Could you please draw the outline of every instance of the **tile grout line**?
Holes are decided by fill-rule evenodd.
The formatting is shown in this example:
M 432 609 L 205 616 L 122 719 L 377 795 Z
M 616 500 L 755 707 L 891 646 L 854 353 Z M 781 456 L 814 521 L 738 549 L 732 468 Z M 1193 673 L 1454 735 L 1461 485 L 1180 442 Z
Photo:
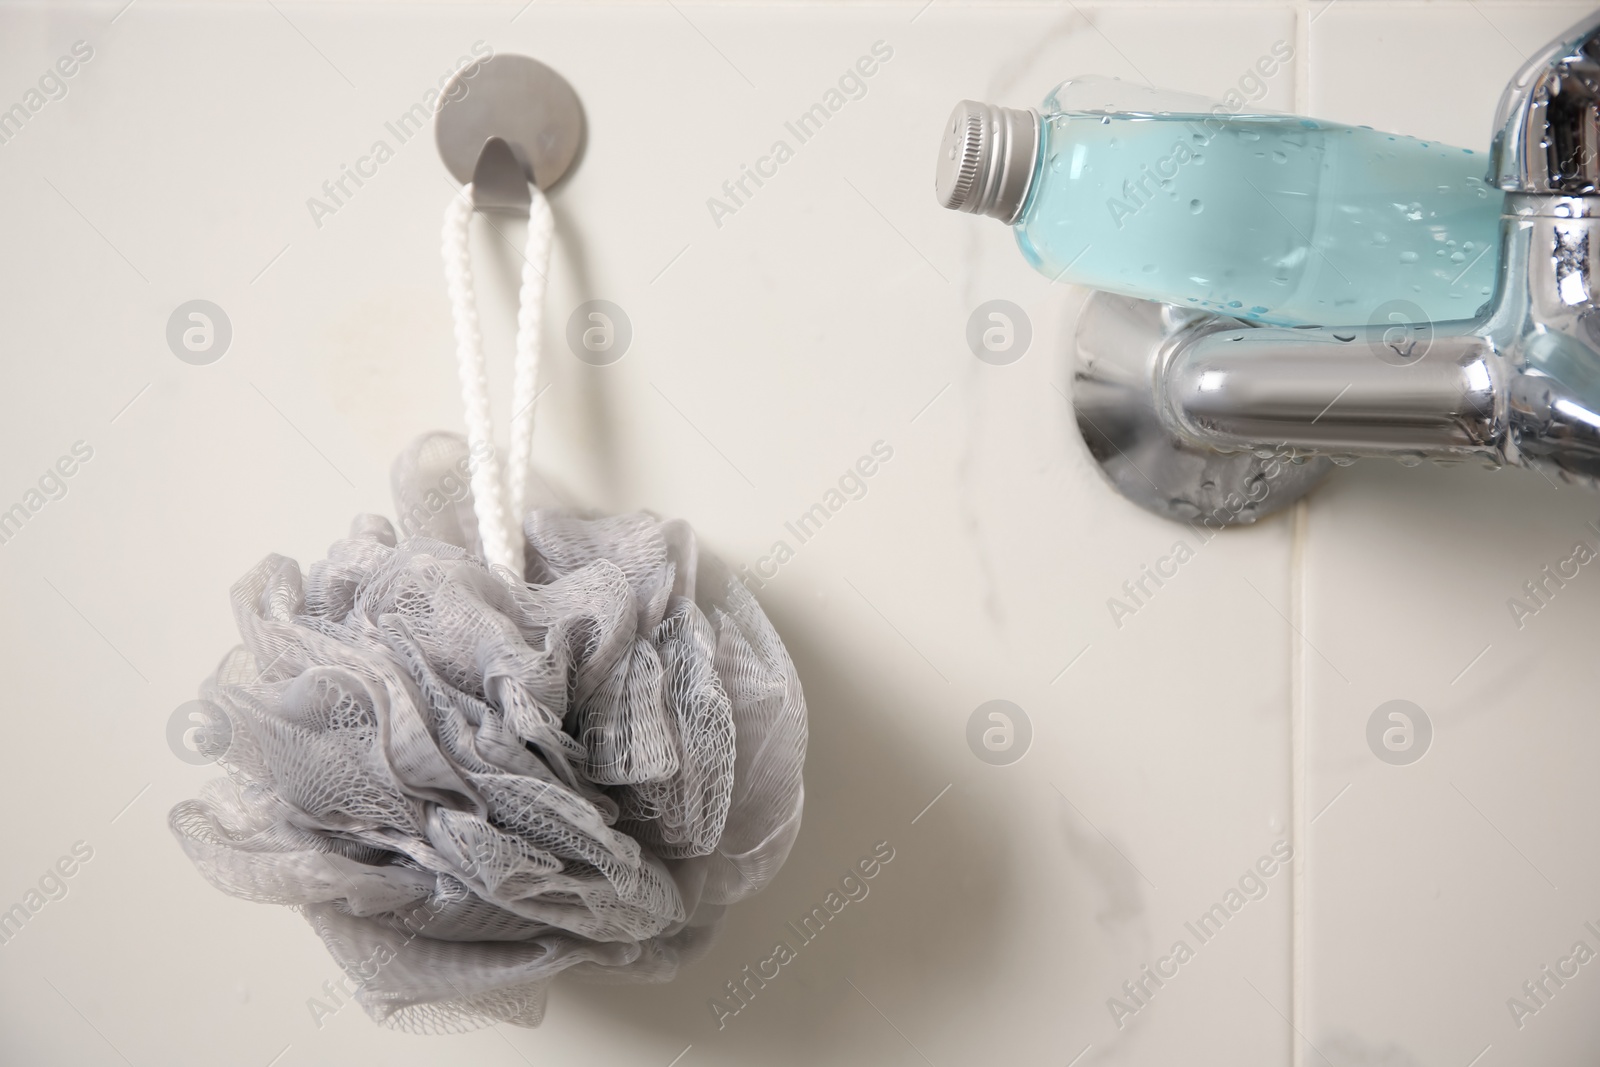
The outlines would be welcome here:
M 1291 646 L 1290 671 L 1290 758 L 1291 764 L 1290 831 L 1296 859 L 1291 871 L 1290 923 L 1290 976 L 1291 1067 L 1306 1067 L 1305 1041 L 1296 1040 L 1296 1035 L 1309 1033 L 1308 957 L 1309 929 L 1307 868 L 1309 863 L 1310 825 L 1306 803 L 1307 767 L 1307 704 L 1304 641 L 1295 641 Z M 1309 504 L 1304 496 L 1295 505 L 1291 535 L 1290 612 L 1302 635 L 1307 631 L 1306 578 L 1306 554 L 1309 531 Z M 1311 0 L 1297 0 L 1294 7 L 1296 56 L 1293 101 L 1294 113 L 1307 115 L 1310 95 L 1310 68 Z
M 1295 858 L 1291 869 L 1290 930 L 1290 1007 L 1292 1054 L 1291 1067 L 1305 1067 L 1304 1042 L 1295 1040 L 1295 1033 L 1306 1034 L 1308 950 L 1307 879 L 1310 825 L 1306 804 L 1307 740 L 1306 666 L 1303 641 L 1295 639 L 1290 648 L 1290 800 L 1290 835 Z M 1303 634 L 1307 616 L 1305 554 L 1309 523 L 1309 504 L 1303 498 L 1295 503 L 1292 521 L 1290 567 L 1290 612 Z

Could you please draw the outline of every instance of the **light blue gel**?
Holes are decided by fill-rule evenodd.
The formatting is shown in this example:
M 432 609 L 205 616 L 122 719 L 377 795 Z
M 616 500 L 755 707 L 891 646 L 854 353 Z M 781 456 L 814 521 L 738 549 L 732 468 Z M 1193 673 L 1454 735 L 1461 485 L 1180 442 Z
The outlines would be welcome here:
M 1497 264 L 1497 237 L 1502 197 L 1482 180 L 1486 157 L 1466 149 L 1290 115 L 1068 110 L 1059 105 L 1057 90 L 1044 102 L 1039 170 L 1015 230 L 1021 250 L 1036 269 L 1053 279 L 1278 325 L 1356 325 L 1406 300 L 1431 321 L 1469 318 L 1491 295 Z

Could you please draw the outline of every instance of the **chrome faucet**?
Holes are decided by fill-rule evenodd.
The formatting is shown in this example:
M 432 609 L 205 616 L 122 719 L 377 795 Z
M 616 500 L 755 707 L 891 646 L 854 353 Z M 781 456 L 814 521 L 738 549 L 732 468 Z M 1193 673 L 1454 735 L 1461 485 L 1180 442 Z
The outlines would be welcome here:
M 1303 497 L 1333 465 L 1369 457 L 1541 467 L 1566 479 L 1600 485 L 1600 320 L 1595 263 L 1600 254 L 1600 12 L 1574 26 L 1531 58 L 1507 85 L 1497 110 L 1487 181 L 1503 192 L 1497 284 L 1475 319 L 1443 323 L 1413 322 L 1402 299 L 1383 306 L 1370 327 L 1260 327 L 1221 315 L 1095 291 L 1078 319 L 1073 400 L 1081 433 L 1112 484 L 1136 503 L 1170 518 L 1216 526 L 1253 521 Z

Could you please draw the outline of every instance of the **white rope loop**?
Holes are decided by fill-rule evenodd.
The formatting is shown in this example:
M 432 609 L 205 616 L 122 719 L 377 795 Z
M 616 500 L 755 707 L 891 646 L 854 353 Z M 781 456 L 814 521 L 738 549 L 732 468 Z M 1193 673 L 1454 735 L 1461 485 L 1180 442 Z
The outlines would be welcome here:
M 509 509 L 511 521 L 519 525 L 526 509 L 528 484 L 531 473 L 531 458 L 544 306 L 554 235 L 553 215 L 547 198 L 535 186 L 532 198 L 519 304 L 513 391 L 513 412 L 510 433 Z M 522 540 L 519 535 L 516 540 L 520 549 Z
M 473 212 L 472 187 L 469 183 L 446 207 L 442 245 L 470 453 L 472 492 L 485 559 L 492 565 L 505 566 L 520 578 L 524 575 L 524 540 L 520 524 L 527 501 L 545 294 L 554 234 L 553 216 L 547 198 L 533 185 L 527 241 L 520 293 L 513 374 L 513 398 L 507 487 L 494 446 L 494 433 L 488 393 L 487 365 L 477 309 L 467 232 Z

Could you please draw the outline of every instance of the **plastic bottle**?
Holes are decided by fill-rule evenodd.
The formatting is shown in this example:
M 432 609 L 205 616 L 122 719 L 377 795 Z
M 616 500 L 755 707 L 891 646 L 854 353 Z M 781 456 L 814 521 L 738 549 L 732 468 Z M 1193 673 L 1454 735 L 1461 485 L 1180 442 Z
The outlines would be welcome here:
M 956 108 L 941 146 L 936 192 L 945 207 L 994 216 L 1013 225 L 1021 251 L 1035 268 L 1053 279 L 1278 325 L 1364 325 L 1403 306 L 1407 322 L 1470 318 L 1491 294 L 1496 268 L 1501 197 L 1482 179 L 1487 157 L 1471 150 L 1318 120 L 1265 113 L 1232 113 L 1203 99 L 1133 87 L 1110 79 L 1084 78 L 1058 85 L 1038 113 L 964 101 Z

